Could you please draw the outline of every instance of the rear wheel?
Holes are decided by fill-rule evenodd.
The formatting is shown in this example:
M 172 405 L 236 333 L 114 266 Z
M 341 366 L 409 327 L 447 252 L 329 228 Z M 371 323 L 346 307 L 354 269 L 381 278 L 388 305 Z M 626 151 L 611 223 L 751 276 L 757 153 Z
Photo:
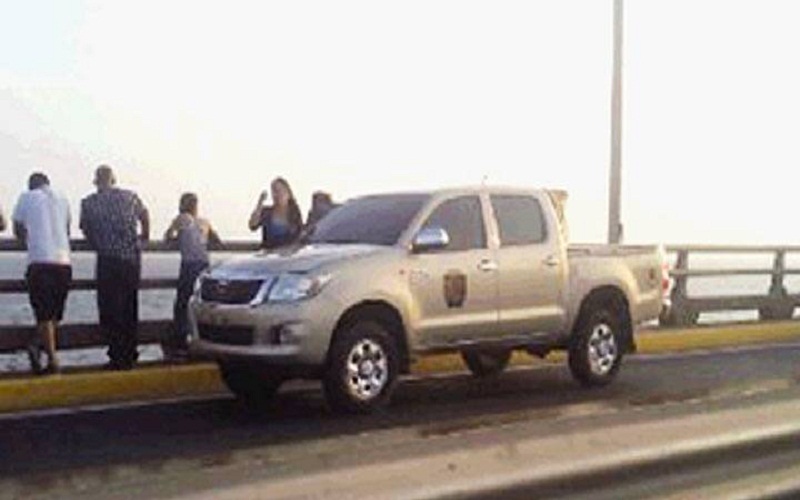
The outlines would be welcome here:
M 371 321 L 359 321 L 339 332 L 333 341 L 328 365 L 323 382 L 326 398 L 333 411 L 348 413 L 366 413 L 371 412 L 388 404 L 398 376 L 399 368 L 399 354 L 396 341 L 381 324 Z
M 569 366 L 572 374 L 582 385 L 590 387 L 607 385 L 614 379 L 619 370 L 623 358 L 622 325 L 620 320 L 611 308 L 598 307 L 587 312 L 580 321 L 569 349 Z
M 462 357 L 469 370 L 477 377 L 487 377 L 501 373 L 507 366 L 511 357 L 511 350 L 466 350 L 461 352 Z
M 270 401 L 277 392 L 284 381 L 284 378 L 265 369 L 245 363 L 227 362 L 220 362 L 219 365 L 221 378 L 229 389 L 240 401 L 253 406 L 260 406 Z

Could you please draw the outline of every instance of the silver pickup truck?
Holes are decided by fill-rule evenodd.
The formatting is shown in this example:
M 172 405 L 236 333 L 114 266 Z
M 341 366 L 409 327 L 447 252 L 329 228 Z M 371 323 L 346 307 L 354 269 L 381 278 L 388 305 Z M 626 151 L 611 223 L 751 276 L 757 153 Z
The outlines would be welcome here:
M 553 350 L 566 350 L 570 371 L 579 382 L 588 386 L 608 384 L 618 372 L 624 354 L 635 350 L 634 329 L 640 323 L 659 317 L 666 287 L 662 255 L 657 247 L 589 246 L 567 247 L 562 207 L 551 191 L 480 187 L 419 193 L 373 195 L 355 199 L 332 211 L 299 246 L 221 263 L 199 279 L 191 303 L 192 349 L 217 360 L 224 380 L 235 395 L 253 404 L 270 398 L 284 381 L 291 378 L 321 378 L 328 403 L 336 411 L 363 412 L 387 404 L 399 375 L 407 373 L 415 359 L 427 353 L 460 352 L 468 368 L 477 376 L 489 376 L 504 370 L 514 349 L 542 356 Z

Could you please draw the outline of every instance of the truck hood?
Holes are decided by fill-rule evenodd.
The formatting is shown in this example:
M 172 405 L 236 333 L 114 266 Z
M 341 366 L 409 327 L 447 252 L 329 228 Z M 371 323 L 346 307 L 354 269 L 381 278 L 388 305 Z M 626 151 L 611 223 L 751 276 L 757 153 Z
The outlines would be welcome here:
M 223 262 L 212 269 L 210 273 L 212 277 L 231 279 L 255 279 L 282 273 L 301 273 L 310 272 L 322 266 L 337 262 L 365 256 L 387 250 L 386 247 L 371 245 L 347 244 L 314 244 L 260 253 Z

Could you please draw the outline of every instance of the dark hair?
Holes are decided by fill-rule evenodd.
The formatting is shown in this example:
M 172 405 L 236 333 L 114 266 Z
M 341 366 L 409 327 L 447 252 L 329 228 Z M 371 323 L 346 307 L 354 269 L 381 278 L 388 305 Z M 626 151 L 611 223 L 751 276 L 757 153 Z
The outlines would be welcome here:
M 95 171 L 95 178 L 94 183 L 98 186 L 110 186 L 114 185 L 115 181 L 115 176 L 111 167 L 107 165 L 99 165 Z
M 312 203 L 317 204 L 322 203 L 331 204 L 333 203 L 331 194 L 323 191 L 315 191 L 312 196 Z
M 180 198 L 179 207 L 179 212 L 183 214 L 186 213 L 193 213 L 197 210 L 198 202 L 198 196 L 194 193 L 188 192 L 183 194 Z
M 284 187 L 284 188 L 289 194 L 290 201 L 295 199 L 293 191 L 290 185 L 287 180 L 283 177 L 278 176 L 272 180 L 271 185 L 279 184 Z
M 28 186 L 29 190 L 33 190 L 38 189 L 44 186 L 48 186 L 50 183 L 48 177 L 44 173 L 36 172 L 31 174 L 28 181 Z

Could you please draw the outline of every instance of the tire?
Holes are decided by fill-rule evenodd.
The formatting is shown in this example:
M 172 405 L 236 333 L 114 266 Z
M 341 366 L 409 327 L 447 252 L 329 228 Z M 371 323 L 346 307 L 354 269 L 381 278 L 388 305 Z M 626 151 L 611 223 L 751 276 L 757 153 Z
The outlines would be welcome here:
M 225 362 L 219 362 L 220 375 L 224 383 L 239 400 L 249 406 L 262 406 L 269 402 L 276 394 L 284 380 L 283 378 L 266 370 L 245 363 Z
M 570 370 L 574 378 L 585 387 L 598 387 L 607 385 L 615 378 L 621 365 L 623 354 L 622 323 L 613 310 L 603 306 L 592 308 L 581 317 L 568 353 L 568 361 Z
M 332 410 L 338 413 L 370 413 L 387 405 L 397 381 L 399 370 L 399 353 L 396 341 L 382 325 L 373 321 L 361 320 L 338 332 L 332 344 L 323 382 L 326 399 Z
M 477 377 L 483 378 L 492 376 L 500 373 L 506 369 L 511 357 L 511 350 L 466 350 L 461 352 L 462 358 L 472 374 Z

